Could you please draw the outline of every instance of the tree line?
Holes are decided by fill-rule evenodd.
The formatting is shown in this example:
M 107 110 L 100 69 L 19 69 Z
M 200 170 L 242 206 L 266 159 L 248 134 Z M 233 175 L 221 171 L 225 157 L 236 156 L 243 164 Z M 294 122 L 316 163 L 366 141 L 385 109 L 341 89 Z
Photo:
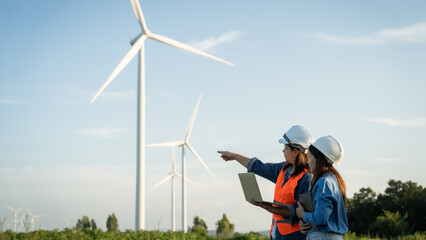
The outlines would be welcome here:
M 90 220 L 89 221 L 89 217 L 85 216 L 84 216 L 80 219 L 78 219 L 76 224 L 75 228 L 81 231 L 90 230 L 95 230 L 98 228 L 94 219 Z M 118 226 L 118 220 L 114 213 L 112 213 L 112 214 L 108 216 L 106 224 L 107 230 L 107 232 L 117 232 L 119 231 Z
M 349 230 L 359 235 L 365 235 L 387 237 L 407 235 L 426 231 L 426 188 L 411 181 L 404 182 L 391 179 L 388 182 L 388 186 L 384 193 L 377 194 L 369 187 L 360 189 L 359 192 L 355 193 L 353 198 L 348 199 L 347 209 L 347 213 L 349 225 Z
M 221 219 L 216 222 L 216 235 L 222 238 L 228 238 L 234 235 L 235 225 L 231 223 L 225 213 L 224 213 Z M 195 233 L 201 236 L 208 236 L 207 226 L 206 222 L 201 218 L 199 216 L 195 216 L 193 222 L 193 227 L 190 227 L 189 230 L 190 232 Z M 91 219 L 87 216 L 84 216 L 80 219 L 78 219 L 75 228 L 81 231 L 90 231 L 90 230 L 94 231 L 98 229 L 95 220 Z M 107 232 L 119 232 L 118 220 L 114 213 L 108 216 L 106 224 Z

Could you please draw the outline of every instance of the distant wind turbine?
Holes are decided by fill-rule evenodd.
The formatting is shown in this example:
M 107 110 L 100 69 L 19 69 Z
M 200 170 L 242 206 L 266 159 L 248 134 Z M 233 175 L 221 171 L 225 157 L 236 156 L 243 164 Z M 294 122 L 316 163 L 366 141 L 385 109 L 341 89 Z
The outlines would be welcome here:
M 29 232 L 29 231 L 31 227 L 31 220 L 29 220 L 29 218 L 28 214 L 24 214 L 26 215 L 22 215 L 21 219 L 18 221 L 21 225 L 21 230 L 19 231 L 22 231 L 22 228 L 25 233 Z M 22 220 L 26 219 L 25 220 L 25 221 Z
M 176 176 L 182 179 L 182 175 L 177 172 L 176 169 L 175 151 L 175 147 L 173 145 L 172 150 L 172 162 L 173 172 L 172 172 L 165 178 L 149 189 L 149 193 L 150 192 L 164 183 L 168 180 L 171 179 L 171 217 L 172 215 L 171 222 L 171 228 L 174 233 L 175 229 L 175 197 L 174 178 Z M 200 186 L 195 183 L 188 179 L 186 180 L 199 188 L 199 187 Z
M 19 209 L 14 209 L 11 207 L 7 205 L 5 206 L 10 209 L 10 210 L 14 212 L 14 221 L 13 219 L 14 225 L 14 230 L 16 233 L 16 223 L 20 223 L 19 222 L 17 219 L 17 213 L 21 211 L 21 210 L 25 208 L 26 207 L 17 208 Z
M 137 168 L 136 191 L 136 213 L 135 230 L 138 231 L 145 228 L 145 176 L 144 172 L 145 168 L 145 88 L 145 63 L 144 44 L 146 39 L 149 38 L 183 50 L 197 54 L 206 57 L 234 66 L 234 64 L 197 49 L 190 46 L 164 36 L 155 34 L 148 29 L 138 0 L 131 0 L 132 6 L 137 19 L 141 27 L 142 31 L 139 35 L 130 42 L 132 46 L 99 90 L 94 96 L 91 101 L 92 104 L 117 75 L 122 71 L 139 51 L 138 78 L 138 95 L 137 118 Z
M 30 223 L 32 232 L 34 230 L 34 226 L 35 222 L 34 224 L 36 218 L 42 217 L 44 215 L 33 215 L 31 211 L 28 209 L 27 210 L 28 212 L 31 217 Z
M 214 175 L 192 146 L 188 142 L 193 126 L 198 109 L 201 99 L 201 95 L 200 95 L 189 124 L 187 129 L 186 136 L 184 141 L 176 141 L 153 144 L 146 145 L 152 147 L 166 147 L 177 146 L 181 147 L 182 151 L 182 223 L 183 231 L 186 232 L 187 230 L 187 214 L 186 207 L 187 209 L 186 188 L 186 168 L 185 149 L 185 145 L 200 162 L 212 177 L 216 180 L 216 178 Z

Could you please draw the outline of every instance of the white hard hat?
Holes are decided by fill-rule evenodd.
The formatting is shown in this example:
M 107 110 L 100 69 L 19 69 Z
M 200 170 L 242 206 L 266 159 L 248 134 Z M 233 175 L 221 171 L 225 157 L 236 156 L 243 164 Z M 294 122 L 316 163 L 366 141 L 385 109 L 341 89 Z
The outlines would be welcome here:
M 294 126 L 293 126 L 284 134 L 282 139 L 279 139 L 279 143 L 284 144 L 294 144 L 299 145 L 306 149 L 312 144 L 313 140 L 312 134 L 311 133 L 309 129 L 305 127 L 297 125 L 296 125 Z
M 322 137 L 317 139 L 312 145 L 325 155 L 327 159 L 330 163 L 335 163 L 339 164 L 341 161 L 343 157 L 343 151 L 344 153 L 343 146 L 335 138 L 329 135 L 328 136 Z

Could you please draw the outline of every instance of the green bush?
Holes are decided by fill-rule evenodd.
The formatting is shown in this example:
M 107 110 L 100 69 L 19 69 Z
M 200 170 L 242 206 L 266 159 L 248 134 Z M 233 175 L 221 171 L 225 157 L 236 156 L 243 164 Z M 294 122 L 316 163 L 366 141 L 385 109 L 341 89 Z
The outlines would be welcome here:
M 222 219 L 217 221 L 216 226 L 217 224 L 216 232 L 217 236 L 218 236 L 223 239 L 228 238 L 229 238 L 233 235 L 235 227 L 235 225 L 230 222 L 225 213 L 224 212 Z
M 401 216 L 398 211 L 394 213 L 384 210 L 384 215 L 378 216 L 374 222 L 370 225 L 369 230 L 370 232 L 375 233 L 382 237 L 392 237 L 404 235 L 409 232 L 409 225 L 407 221 L 408 215 Z
M 205 221 L 198 216 L 195 216 L 194 219 L 193 224 L 195 225 L 191 228 L 191 232 L 203 236 L 207 236 L 207 226 Z
M 233 237 L 231 238 L 234 240 L 265 240 L 269 239 L 269 237 L 265 237 L 263 236 L 259 233 L 254 232 L 250 232 L 250 233 L 243 234 L 239 233 L 235 233 Z
M 119 227 L 117 218 L 113 212 L 111 216 L 110 214 L 107 219 L 106 225 L 107 227 L 107 231 L 110 232 L 116 232 L 120 229 L 117 228 Z

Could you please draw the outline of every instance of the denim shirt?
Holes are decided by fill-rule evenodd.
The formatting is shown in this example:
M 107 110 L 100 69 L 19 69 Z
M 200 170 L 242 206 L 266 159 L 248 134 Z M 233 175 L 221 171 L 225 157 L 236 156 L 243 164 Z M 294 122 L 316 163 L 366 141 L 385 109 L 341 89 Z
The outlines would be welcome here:
M 311 225 L 317 225 L 318 229 L 310 230 L 308 234 L 314 231 L 331 232 L 340 234 L 344 234 L 348 232 L 348 224 L 346 212 L 343 197 L 337 180 L 333 173 L 327 172 L 317 181 L 311 192 L 314 209 L 314 212 L 304 212 L 303 221 Z
M 285 161 L 280 163 L 264 163 L 256 158 L 252 158 L 249 163 L 247 167 L 248 172 L 253 172 L 257 175 L 269 180 L 275 184 L 277 180 L 279 175 L 286 163 Z M 299 219 L 296 214 L 295 210 L 298 206 L 296 201 L 299 201 L 299 194 L 301 194 L 309 191 L 310 183 L 312 179 L 312 174 L 308 172 L 298 181 L 297 187 L 295 188 L 294 195 L 296 202 L 290 210 L 290 217 L 289 219 L 291 223 L 298 223 Z M 300 231 L 295 232 L 284 236 L 280 234 L 278 230 L 276 224 L 272 230 L 272 239 L 287 239 L 291 240 L 296 239 L 305 239 L 305 235 L 301 234 Z M 282 187 L 289 179 L 291 174 L 292 168 L 290 167 L 285 170 L 284 177 L 284 181 Z

